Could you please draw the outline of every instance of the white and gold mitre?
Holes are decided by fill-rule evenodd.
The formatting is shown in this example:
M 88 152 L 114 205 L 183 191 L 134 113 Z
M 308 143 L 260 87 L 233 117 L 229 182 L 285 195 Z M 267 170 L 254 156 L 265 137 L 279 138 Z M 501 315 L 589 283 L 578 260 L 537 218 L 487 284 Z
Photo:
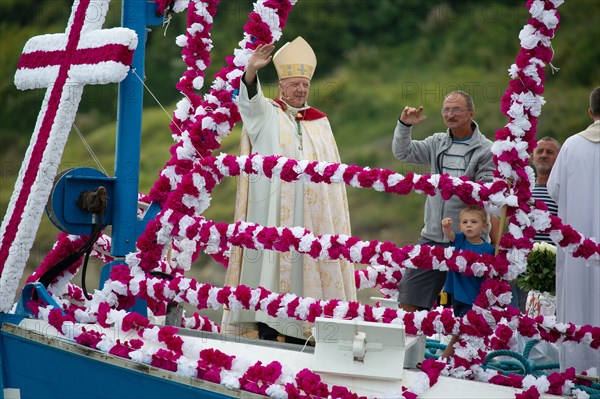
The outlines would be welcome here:
M 277 51 L 273 57 L 273 62 L 280 80 L 292 77 L 304 77 L 311 79 L 314 73 L 317 63 L 316 56 L 310 45 L 300 36 L 290 42 L 286 43 Z

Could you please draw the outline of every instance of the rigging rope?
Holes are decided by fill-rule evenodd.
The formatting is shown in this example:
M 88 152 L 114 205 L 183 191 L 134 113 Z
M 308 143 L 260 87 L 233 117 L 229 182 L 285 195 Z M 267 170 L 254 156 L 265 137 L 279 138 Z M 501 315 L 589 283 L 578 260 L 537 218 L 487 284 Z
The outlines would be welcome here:
M 518 374 L 531 374 L 535 376 L 539 376 L 545 374 L 545 370 L 559 369 L 559 362 L 542 363 L 538 364 L 528 358 L 533 347 L 541 341 L 537 340 L 531 340 L 527 342 L 522 354 L 509 350 L 500 350 L 489 352 L 482 366 L 483 367 L 498 370 L 505 374 L 511 373 L 515 370 L 521 370 L 524 372 Z M 511 357 L 515 359 L 507 359 L 492 361 L 495 358 L 501 356 Z
M 86 149 L 97 165 L 105 175 L 105 176 L 109 176 L 106 170 L 101 163 L 99 159 L 89 144 L 84 137 L 82 133 L 75 123 L 73 123 L 73 127 Z
M 178 127 L 177 128 L 182 134 L 183 132 L 179 126 L 175 122 L 171 116 L 171 115 L 165 108 L 155 95 L 151 90 L 146 84 L 144 80 L 137 73 L 136 69 L 132 68 L 131 70 L 134 75 L 138 78 L 144 87 L 148 92 L 163 111 L 174 125 Z
M 184 133 L 181 128 L 173 119 L 169 113 L 155 95 L 152 91 L 146 84 L 144 80 L 138 75 L 136 70 L 133 67 L 131 70 L 134 75 L 138 78 L 144 87 L 167 116 L 170 120 L 174 126 L 176 126 L 180 133 Z M 197 156 L 201 159 L 204 157 L 199 153 L 198 149 L 194 146 L 194 150 Z

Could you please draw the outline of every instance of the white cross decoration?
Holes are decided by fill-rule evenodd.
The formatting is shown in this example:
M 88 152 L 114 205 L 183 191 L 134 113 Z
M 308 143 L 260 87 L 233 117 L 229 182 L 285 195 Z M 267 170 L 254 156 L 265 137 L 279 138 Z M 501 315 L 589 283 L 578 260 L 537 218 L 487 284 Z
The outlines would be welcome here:
M 26 44 L 15 77 L 15 85 L 20 89 L 47 88 L 30 144 L 25 155 L 9 205 L 0 229 L 0 292 L 4 292 L 0 300 L 0 313 L 9 311 L 34 240 L 71 127 L 74 121 L 85 84 L 102 84 L 119 82 L 127 76 L 137 41 L 137 36 L 134 31 L 126 28 L 101 29 L 106 17 L 110 0 L 75 0 L 65 33 L 44 35 L 31 38 Z

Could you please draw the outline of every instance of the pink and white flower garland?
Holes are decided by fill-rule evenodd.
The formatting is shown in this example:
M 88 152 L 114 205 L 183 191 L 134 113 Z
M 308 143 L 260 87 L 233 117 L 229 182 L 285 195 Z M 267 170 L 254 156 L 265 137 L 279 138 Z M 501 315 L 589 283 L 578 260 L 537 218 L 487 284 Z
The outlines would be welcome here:
M 356 238 L 332 236 L 314 237 L 311 232 L 302 228 L 286 229 L 267 228 L 243 223 L 228 225 L 206 221 L 200 216 L 210 204 L 211 192 L 224 177 L 238 176 L 244 173 L 277 178 L 290 182 L 298 180 L 331 184 L 344 184 L 398 194 L 408 194 L 411 190 L 432 195 L 438 192 L 449 198 L 454 191 L 463 201 L 473 203 L 488 200 L 507 187 L 499 181 L 482 185 L 443 175 L 401 175 L 388 170 L 363 168 L 353 165 L 318 162 L 298 161 L 278 156 L 243 156 L 221 155 L 216 158 L 205 158 L 196 165 L 171 194 L 153 229 L 147 231 L 139 239 L 137 256 L 145 270 L 151 270 L 174 239 L 174 264 L 188 270 L 196 254 L 201 250 L 224 259 L 228 255 L 234 234 L 243 226 L 250 229 L 253 242 L 248 244 L 250 248 L 262 248 L 270 245 L 268 241 L 275 240 L 280 244 L 273 246 L 278 250 L 295 250 L 323 259 L 338 259 L 340 251 L 345 251 L 345 258 L 355 263 L 371 265 L 367 270 L 356 272 L 359 289 L 372 287 L 379 283 L 385 290 L 393 290 L 400 276 L 402 266 L 464 271 L 463 266 L 476 262 L 473 274 L 491 277 L 500 276 L 511 281 L 524 271 L 528 250 L 536 230 L 527 214 L 519 209 L 514 212 L 514 218 L 530 225 L 504 237 L 502 243 L 508 248 L 506 256 L 491 257 L 471 254 L 467 261 L 464 254 L 455 259 L 451 249 L 443 250 L 425 246 L 405 247 L 402 254 L 392 243 L 364 242 Z M 548 227 L 554 235 L 565 234 L 563 241 L 572 246 L 575 253 L 587 257 L 598 256 L 598 247 L 593 241 L 584 239 L 567 226 L 563 226 L 558 218 L 552 218 Z M 483 274 L 481 270 L 492 260 L 492 267 L 501 268 L 499 273 Z M 544 215 L 543 211 L 534 211 L 534 225 Z M 216 231 L 201 233 L 201 227 L 208 224 Z M 227 232 L 226 237 L 218 231 Z M 266 230 L 268 235 L 259 235 Z
M 316 301 L 310 298 L 301 298 L 288 294 L 273 294 L 261 288 L 237 287 L 233 289 L 229 287 L 220 288 L 198 283 L 180 276 L 178 280 L 168 281 L 155 278 L 153 286 L 146 286 L 146 294 L 152 289 L 156 297 L 175 294 L 180 298 L 185 298 L 199 308 L 225 306 L 232 308 L 261 309 L 276 317 L 295 317 L 302 320 L 313 320 L 319 316 L 342 318 L 358 318 L 366 321 L 399 323 L 401 319 L 409 333 L 421 332 L 430 335 L 436 332 L 446 334 L 459 332 L 477 337 L 483 343 L 491 336 L 489 347 L 496 349 L 505 349 L 513 328 L 526 337 L 543 338 L 553 342 L 571 341 L 587 343 L 596 348 L 600 347 L 600 328 L 579 327 L 572 325 L 559 326 L 550 318 L 539 317 L 534 320 L 518 314 L 517 310 L 491 310 L 487 314 L 479 308 L 468 313 L 463 323 L 456 320 L 449 309 L 439 311 L 411 313 L 385 308 L 375 308 L 355 302 L 347 304 L 340 301 Z M 90 306 L 81 307 L 63 303 L 63 309 L 67 309 L 67 316 L 59 316 L 60 310 L 45 309 L 49 314 L 46 319 L 61 331 L 66 330 L 55 325 L 56 319 L 74 321 L 92 322 L 97 321 L 105 328 L 121 326 L 122 333 L 126 333 L 136 326 L 146 328 L 149 321 L 137 314 L 114 310 L 126 305 L 118 298 L 126 295 L 127 287 L 132 285 L 131 273 L 133 269 L 124 266 L 112 271 L 110 283 L 113 287 L 105 287 L 102 294 L 108 301 L 96 301 Z M 144 341 L 127 342 L 113 341 L 104 337 L 104 344 L 95 348 L 169 370 L 186 373 L 182 365 L 189 364 L 189 355 L 182 351 L 184 338 L 177 336 L 175 327 L 166 327 L 140 330 L 138 334 Z M 477 369 L 471 370 L 473 357 L 468 355 L 471 350 L 467 346 L 456 351 L 466 357 L 457 356 L 454 360 L 455 372 L 471 376 Z M 79 337 L 75 332 L 75 339 L 84 344 L 91 342 L 91 338 Z M 496 331 L 489 324 L 497 320 Z M 269 303 L 266 307 L 261 297 L 265 297 Z M 161 348 L 160 342 L 165 342 L 166 349 Z M 67 331 L 74 331 L 70 323 Z M 36 309 L 32 303 L 34 311 L 39 312 L 41 308 Z M 182 287 L 188 287 L 184 292 L 180 291 Z
M 230 356 L 212 348 L 208 348 L 201 342 L 177 335 L 177 328 L 167 326 L 163 327 L 149 326 L 148 320 L 136 313 L 128 313 L 122 310 L 117 311 L 101 301 L 94 316 L 79 309 L 65 314 L 59 309 L 39 306 L 35 303 L 29 303 L 32 310 L 38 317 L 47 321 L 61 333 L 70 337 L 80 344 L 115 355 L 171 371 L 221 384 L 234 389 L 240 389 L 277 398 L 295 397 L 302 394 L 315 395 L 319 397 L 354 398 L 359 397 L 346 388 L 337 386 L 329 387 L 323 383 L 318 375 L 305 368 L 296 374 L 277 361 L 266 365 L 248 358 Z M 423 362 L 422 373 L 412 388 L 403 387 L 396 397 L 416 398 L 436 382 L 440 374 L 444 371 L 445 363 L 430 359 Z M 80 323 L 81 318 L 88 322 L 95 320 L 102 328 L 85 329 L 90 325 Z M 116 326 L 122 326 L 121 331 L 125 334 L 115 336 L 109 329 Z M 130 339 L 132 332 L 137 333 Z
M 200 309 L 210 308 L 217 309 L 223 306 L 233 309 L 261 310 L 274 317 L 292 318 L 314 322 L 316 317 L 323 317 L 362 320 L 381 323 L 404 323 L 407 333 L 414 334 L 421 332 L 427 335 L 432 335 L 436 333 L 451 334 L 460 331 L 483 340 L 491 340 L 486 345 L 498 349 L 506 349 L 502 346 L 508 342 L 507 333 L 517 329 L 525 337 L 546 339 L 552 342 L 564 342 L 569 341 L 586 344 L 596 348 L 600 347 L 600 327 L 578 326 L 571 324 L 556 324 L 555 319 L 541 316 L 533 319 L 521 314 L 514 308 L 503 309 L 509 300 L 510 287 L 507 283 L 499 284 L 492 280 L 486 281 L 479 296 L 475 302 L 476 310 L 469 313 L 466 319 L 462 321 L 453 317 L 451 310 L 445 309 L 429 312 L 407 313 L 401 310 L 373 307 L 356 302 L 343 302 L 338 300 L 318 301 L 312 298 L 304 298 L 289 294 L 272 293 L 261 287 L 253 288 L 244 286 L 219 288 L 181 276 L 177 276 L 170 280 L 155 277 L 147 278 L 143 270 L 135 265 L 130 268 L 123 266 L 114 269 L 100 296 L 111 299 L 110 307 L 125 308 L 134 297 L 149 298 L 165 302 L 186 302 Z M 502 339 L 494 341 L 491 337 L 493 333 Z M 512 329 L 505 331 L 504 324 L 511 325 Z M 470 324 L 473 328 L 465 330 Z

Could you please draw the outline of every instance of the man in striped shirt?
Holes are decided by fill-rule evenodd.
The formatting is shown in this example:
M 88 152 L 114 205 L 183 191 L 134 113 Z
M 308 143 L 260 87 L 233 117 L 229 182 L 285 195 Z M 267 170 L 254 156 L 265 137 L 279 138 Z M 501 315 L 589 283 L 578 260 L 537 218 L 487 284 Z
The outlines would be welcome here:
M 538 141 L 537 146 L 532 153 L 531 160 L 536 172 L 536 177 L 535 186 L 532 192 L 532 199 L 544 202 L 548 208 L 548 210 L 552 215 L 557 216 L 558 208 L 554 200 L 549 196 L 546 185 L 549 175 L 556 160 L 560 149 L 560 143 L 552 137 L 543 137 Z M 537 232 L 534 240 L 547 242 L 552 244 L 549 234 Z
M 558 212 L 558 208 L 556 203 L 549 195 L 547 189 L 547 183 L 550 173 L 559 153 L 560 148 L 560 144 L 556 139 L 546 136 L 537 141 L 537 145 L 531 156 L 531 160 L 536 172 L 536 178 L 535 185 L 532 191 L 532 200 L 541 201 L 545 203 L 551 215 L 557 216 Z M 512 291 L 513 297 L 510 305 L 520 308 L 521 312 L 526 312 L 526 306 L 528 291 L 518 287 L 516 280 L 512 285 Z M 537 232 L 533 241 L 544 242 L 553 244 L 548 233 L 543 233 Z

